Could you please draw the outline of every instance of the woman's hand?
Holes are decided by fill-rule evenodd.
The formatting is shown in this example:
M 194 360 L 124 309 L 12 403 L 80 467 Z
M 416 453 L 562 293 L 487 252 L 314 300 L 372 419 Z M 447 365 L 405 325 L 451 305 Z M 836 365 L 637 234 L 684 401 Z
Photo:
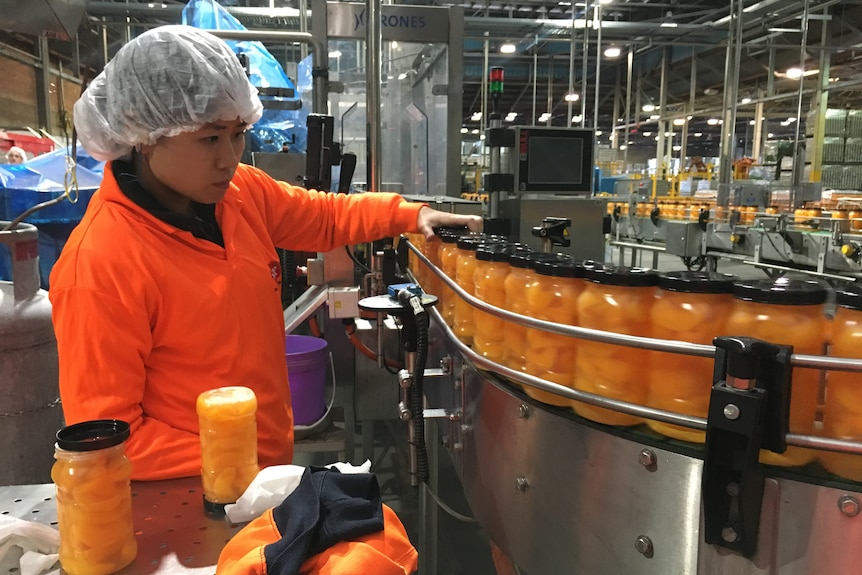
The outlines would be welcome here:
M 434 228 L 444 226 L 450 227 L 465 226 L 472 232 L 482 232 L 483 228 L 483 219 L 479 216 L 457 214 L 435 210 L 427 206 L 423 206 L 418 213 L 417 220 L 417 225 L 419 232 L 423 234 L 427 240 L 434 237 Z

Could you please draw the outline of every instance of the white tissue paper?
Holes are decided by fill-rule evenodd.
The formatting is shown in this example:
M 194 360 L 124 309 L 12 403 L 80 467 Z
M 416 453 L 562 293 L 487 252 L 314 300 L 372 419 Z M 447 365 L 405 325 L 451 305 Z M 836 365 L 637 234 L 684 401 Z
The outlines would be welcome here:
M 293 465 L 281 465 L 268 467 L 261 470 L 243 494 L 235 504 L 229 504 L 225 506 L 227 518 L 234 523 L 242 523 L 250 521 L 259 516 L 267 510 L 280 504 L 293 492 L 300 483 L 305 467 Z M 348 463 L 339 462 L 324 466 L 328 468 L 334 468 L 343 473 L 369 473 L 371 468 L 371 460 L 366 460 L 361 466 L 354 466 Z
M 59 574 L 58 550 L 59 546 L 59 532 L 47 525 L 22 520 L 14 517 L 0 515 L 0 573 L 17 573 L 21 575 L 32 575 Z

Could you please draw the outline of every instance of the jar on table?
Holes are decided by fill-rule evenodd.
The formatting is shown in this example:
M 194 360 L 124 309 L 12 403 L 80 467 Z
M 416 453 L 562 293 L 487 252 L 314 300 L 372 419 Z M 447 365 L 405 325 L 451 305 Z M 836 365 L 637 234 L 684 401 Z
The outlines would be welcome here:
M 823 422 L 825 435 L 829 437 L 856 442 L 862 440 L 862 372 L 827 371 L 827 388 Z M 845 358 L 862 359 L 862 288 L 855 284 L 850 284 L 836 289 L 836 312 L 832 322 L 829 351 L 830 356 Z M 831 472 L 854 481 L 862 482 L 862 455 L 822 451 L 820 457 L 822 465 Z
M 482 236 L 466 236 L 459 239 L 457 243 L 457 254 L 455 274 L 455 279 L 458 285 L 470 295 L 475 295 L 473 278 L 476 267 L 476 248 L 487 240 Z M 467 345 L 472 345 L 475 326 L 474 321 L 474 310 L 471 304 L 456 295 L 455 299 L 453 323 L 452 328 L 456 336 Z
M 862 210 L 850 210 L 848 213 L 848 219 L 851 221 L 850 226 L 852 230 L 862 230 Z
M 714 273 L 685 271 L 659 274 L 659 285 L 651 310 L 651 337 L 710 345 L 715 337 L 725 334 L 725 324 L 733 305 L 732 291 L 735 276 Z M 706 418 L 710 397 L 714 362 L 713 358 L 656 352 L 654 356 L 656 367 L 649 371 L 648 406 L 681 414 Z M 680 440 L 703 443 L 705 439 L 705 432 L 647 419 L 646 424 L 659 433 Z
M 527 246 L 505 243 L 498 244 L 483 244 L 476 249 L 476 268 L 474 274 L 474 287 L 476 297 L 486 303 L 499 308 L 505 308 L 505 283 L 511 269 L 508 260 L 511 253 L 519 249 L 525 253 L 529 253 Z M 504 364 L 506 356 L 504 335 L 509 323 L 503 319 L 474 308 L 475 329 L 473 339 L 473 350 L 494 362 Z
M 57 516 L 60 538 L 59 559 L 64 571 L 70 575 L 106 575 L 117 571 L 132 563 L 137 553 L 132 511 L 131 476 L 131 465 L 125 454 L 125 442 L 131 433 L 128 423 L 116 420 L 94 420 L 71 425 L 56 432 L 55 461 L 51 474 L 56 487 Z
M 586 269 L 585 276 L 586 282 L 582 293 L 578 299 L 577 317 L 581 327 L 637 336 L 649 336 L 654 291 L 659 275 L 650 269 L 607 266 Z M 648 397 L 648 386 L 646 375 L 650 371 L 653 351 L 583 340 L 578 343 L 578 360 L 576 364 L 574 388 L 609 398 L 645 405 Z M 574 401 L 571 405 L 575 412 L 588 419 L 612 425 L 631 426 L 644 422 L 641 418 Z
M 793 353 L 819 355 L 824 353 L 826 323 L 823 306 L 827 296 L 827 289 L 817 282 L 784 278 L 773 280 L 748 280 L 737 282 L 734 287 L 734 305 L 726 327 L 727 335 L 753 337 L 775 344 L 793 346 Z M 810 435 L 814 433 L 820 390 L 821 370 L 794 367 L 792 373 L 792 384 L 789 428 L 791 433 Z M 787 466 L 805 465 L 815 459 L 817 452 L 804 448 L 789 446 L 784 454 L 761 450 L 760 461 L 772 465 Z
M 583 289 L 584 266 L 565 255 L 533 260 L 532 267 L 536 274 L 535 281 L 526 289 L 527 313 L 531 317 L 556 323 L 577 326 L 577 300 Z M 578 342 L 577 338 L 529 328 L 526 333 L 525 371 L 534 376 L 569 387 L 573 384 Z M 568 406 L 571 400 L 530 386 L 523 386 L 525 393 L 537 400 L 551 405 Z
M 223 505 L 236 502 L 259 472 L 257 448 L 257 431 L 256 420 L 257 400 L 253 390 L 242 386 L 232 386 L 208 390 L 197 397 L 196 407 L 199 419 L 199 431 L 201 446 L 202 480 L 205 509 L 209 512 L 223 512 Z

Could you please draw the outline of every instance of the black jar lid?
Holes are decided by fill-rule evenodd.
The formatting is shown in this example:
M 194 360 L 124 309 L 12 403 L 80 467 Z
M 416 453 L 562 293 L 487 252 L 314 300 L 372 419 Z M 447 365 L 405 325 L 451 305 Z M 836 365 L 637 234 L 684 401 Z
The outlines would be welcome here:
M 547 276 L 571 278 L 580 278 L 584 277 L 584 269 L 580 262 L 561 254 L 555 254 L 558 257 L 533 260 L 532 269 L 540 275 Z
M 534 261 L 540 259 L 555 258 L 558 254 L 542 252 L 526 251 L 514 251 L 509 256 L 508 261 L 512 267 L 528 269 L 532 267 Z
M 460 238 L 471 235 L 469 231 L 466 227 L 462 228 L 454 228 L 442 227 L 440 228 L 435 228 L 435 232 L 443 243 L 456 243 Z
M 658 282 L 658 275 L 654 270 L 647 268 L 606 265 L 594 265 L 585 268 L 585 278 L 593 282 L 607 285 L 611 285 L 635 287 L 644 287 L 655 286 Z
M 461 237 L 457 240 L 457 245 L 458 249 L 470 251 L 476 251 L 479 246 L 487 242 L 486 238 L 480 235 L 475 236 Z
M 856 311 L 862 311 L 862 286 L 855 283 L 844 285 L 836 289 L 836 303 L 840 306 Z
M 56 433 L 57 446 L 61 449 L 68 451 L 81 452 L 100 450 L 119 445 L 128 439 L 130 434 L 130 427 L 128 423 L 118 420 L 91 420 L 67 426 Z
M 827 298 L 827 289 L 821 284 L 814 281 L 780 278 L 773 280 L 745 280 L 735 283 L 733 293 L 735 298 L 745 301 L 760 303 L 783 305 L 816 305 L 823 304 Z
M 482 261 L 503 262 L 507 262 L 512 251 L 517 249 L 514 245 L 507 242 L 491 243 L 486 242 L 478 246 L 476 250 L 476 259 Z
M 734 282 L 739 279 L 735 276 L 726 274 L 692 271 L 674 271 L 676 272 L 659 273 L 658 287 L 665 290 L 685 293 L 728 294 L 732 293 Z

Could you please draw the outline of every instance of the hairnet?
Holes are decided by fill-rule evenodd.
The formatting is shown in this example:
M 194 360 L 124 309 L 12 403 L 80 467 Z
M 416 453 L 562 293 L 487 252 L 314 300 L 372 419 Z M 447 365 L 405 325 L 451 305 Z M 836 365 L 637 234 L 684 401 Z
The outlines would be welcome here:
M 255 123 L 262 116 L 262 106 L 255 87 L 250 83 L 237 57 L 224 41 L 202 30 L 187 26 L 171 25 L 152 29 L 140 35 L 124 46 L 93 81 L 74 106 L 74 121 L 82 145 L 95 159 L 110 160 L 128 155 L 136 145 L 155 143 L 158 138 L 196 130 L 211 122 L 239 118 L 249 124 Z
M 7 150 L 6 155 L 7 160 L 13 153 L 17 153 L 23 160 L 27 160 L 27 155 L 25 151 L 21 148 L 17 146 L 12 146 Z

